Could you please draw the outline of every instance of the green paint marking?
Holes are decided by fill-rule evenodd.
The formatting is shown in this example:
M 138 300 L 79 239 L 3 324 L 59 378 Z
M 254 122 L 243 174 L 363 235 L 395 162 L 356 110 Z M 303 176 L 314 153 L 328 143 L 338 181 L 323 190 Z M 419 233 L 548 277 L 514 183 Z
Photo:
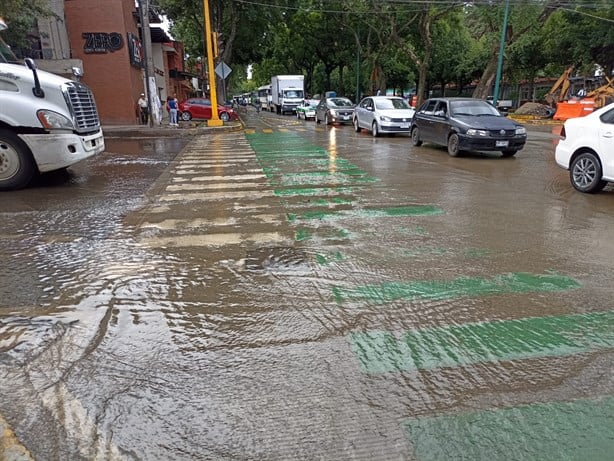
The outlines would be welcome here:
M 359 189 L 354 187 L 337 187 L 333 188 L 327 187 L 322 187 L 320 188 L 298 188 L 276 189 L 274 191 L 275 195 L 280 196 L 314 196 L 319 195 L 342 194 L 349 194 Z
M 295 241 L 302 241 L 309 240 L 313 237 L 310 231 L 306 229 L 298 229 L 295 234 Z
M 316 174 L 297 174 L 289 174 L 277 175 L 269 181 L 275 186 L 298 186 L 311 185 L 315 186 L 323 184 L 334 184 L 345 185 L 353 183 L 366 183 L 378 181 L 378 179 L 370 176 L 351 176 L 343 174 L 328 174 L 324 175 Z
M 352 205 L 352 200 L 339 197 L 334 197 L 332 198 L 313 198 L 305 200 L 295 203 L 285 202 L 288 207 L 292 207 L 296 208 L 301 207 L 312 207 L 316 206 L 323 207 L 328 207 L 334 205 Z
M 420 205 L 412 206 L 377 209 L 351 210 L 316 210 L 307 212 L 300 214 L 293 214 L 292 220 L 315 220 L 353 218 L 396 217 L 405 216 L 426 216 L 442 214 L 443 210 L 430 205 L 418 206 Z
M 608 396 L 600 398 L 579 400 L 569 402 L 556 402 L 525 405 L 504 409 L 477 411 L 455 415 L 410 419 L 403 423 L 414 449 L 415 457 L 421 461 L 460 460 L 518 461 L 523 460 L 556 461 L 566 460 L 589 461 L 608 461 L 613 459 L 614 445 L 614 397 Z
M 474 277 L 449 280 L 404 282 L 388 282 L 377 285 L 365 285 L 350 289 L 338 287 L 333 287 L 333 293 L 338 302 L 361 300 L 377 304 L 381 304 L 401 299 L 412 300 L 422 299 L 441 300 L 469 296 L 484 296 L 511 293 L 525 293 L 534 291 L 549 292 L 579 288 L 581 284 L 570 278 L 562 275 L 552 274 L 508 273 L 490 279 Z
M 315 254 L 315 261 L 320 265 L 329 265 L 334 262 L 338 262 L 343 261 L 346 259 L 344 255 L 338 251 L 328 255 L 322 254 Z
M 614 348 L 614 311 L 521 319 L 466 324 L 408 331 L 398 338 L 390 332 L 375 331 L 350 333 L 348 340 L 363 370 L 368 373 L 384 373 L 398 371 L 464 366 L 479 363 L 517 360 L 533 358 L 565 356 L 581 353 Z

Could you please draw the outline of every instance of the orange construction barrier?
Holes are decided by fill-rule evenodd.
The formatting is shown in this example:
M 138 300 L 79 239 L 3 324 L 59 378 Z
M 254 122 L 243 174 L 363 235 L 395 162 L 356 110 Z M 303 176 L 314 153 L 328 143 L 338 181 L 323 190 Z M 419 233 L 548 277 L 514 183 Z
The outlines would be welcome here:
M 595 103 L 594 98 L 585 98 L 580 100 L 570 100 L 558 103 L 556 112 L 553 117 L 554 120 L 565 120 L 572 118 L 582 117 L 594 111 Z

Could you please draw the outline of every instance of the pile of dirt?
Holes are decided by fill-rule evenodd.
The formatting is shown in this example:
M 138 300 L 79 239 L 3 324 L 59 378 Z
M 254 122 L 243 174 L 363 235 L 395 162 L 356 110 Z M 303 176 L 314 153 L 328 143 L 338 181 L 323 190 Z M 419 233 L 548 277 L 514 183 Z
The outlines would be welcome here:
M 547 105 L 531 102 L 527 102 L 518 108 L 515 112 L 516 115 L 529 115 L 541 117 L 550 117 L 555 113 L 554 109 Z

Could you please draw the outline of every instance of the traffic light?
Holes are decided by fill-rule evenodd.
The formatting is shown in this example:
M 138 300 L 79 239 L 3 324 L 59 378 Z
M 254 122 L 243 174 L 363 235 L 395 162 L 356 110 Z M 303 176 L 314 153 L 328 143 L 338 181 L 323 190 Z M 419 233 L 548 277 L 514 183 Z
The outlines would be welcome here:
M 220 49 L 222 45 L 222 38 L 223 34 L 219 32 L 211 32 L 212 42 L 212 50 L 213 58 L 216 59 L 219 55 Z

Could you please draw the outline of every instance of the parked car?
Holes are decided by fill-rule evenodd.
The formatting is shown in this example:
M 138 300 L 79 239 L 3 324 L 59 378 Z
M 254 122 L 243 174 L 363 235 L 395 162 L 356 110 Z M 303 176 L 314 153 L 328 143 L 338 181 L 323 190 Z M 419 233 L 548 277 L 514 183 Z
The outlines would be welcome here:
M 308 100 L 303 101 L 303 104 L 299 105 L 296 110 L 296 114 L 298 119 L 308 120 L 309 119 L 315 119 L 316 110 L 319 100 Z
M 354 128 L 356 132 L 360 132 L 363 128 L 370 131 L 375 138 L 382 133 L 410 133 L 411 121 L 415 112 L 403 98 L 395 96 L 371 96 L 365 98 L 356 106 L 353 119 Z
M 211 101 L 209 99 L 201 98 L 189 98 L 179 103 L 179 108 L 180 118 L 185 121 L 188 121 L 192 119 L 211 119 L 212 113 Z M 218 105 L 218 116 L 222 121 L 237 120 L 239 119 L 238 115 L 231 107 L 220 105 Z
M 344 123 L 351 124 L 354 112 L 354 105 L 351 100 L 343 97 L 334 97 L 326 97 L 321 99 L 316 108 L 315 122 L 319 124 L 323 121 L 327 125 L 334 123 Z
M 583 117 L 567 119 L 561 129 L 560 140 L 555 150 L 555 160 L 558 165 L 570 171 L 570 181 L 574 188 L 581 192 L 594 193 L 601 191 L 608 182 L 614 182 L 614 103 L 612 103 Z
M 504 116 L 488 102 L 480 99 L 470 98 L 442 98 L 430 98 L 422 104 L 413 117 L 411 127 L 412 145 L 419 146 L 425 142 L 446 146 L 450 156 L 455 157 L 459 155 L 464 151 L 501 151 L 504 157 L 511 157 L 524 147 L 527 137 L 526 128 L 520 124 Z

